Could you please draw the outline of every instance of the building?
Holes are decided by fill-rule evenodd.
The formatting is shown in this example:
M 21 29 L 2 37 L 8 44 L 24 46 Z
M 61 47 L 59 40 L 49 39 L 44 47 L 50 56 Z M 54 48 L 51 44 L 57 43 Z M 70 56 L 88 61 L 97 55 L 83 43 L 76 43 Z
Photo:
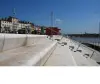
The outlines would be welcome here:
M 46 35 L 59 35 L 60 34 L 60 30 L 62 30 L 57 27 L 49 27 L 47 28 L 46 29 Z
M 37 32 L 37 34 L 40 34 L 41 32 L 41 26 L 37 25 L 35 25 L 35 29 Z
M 5 18 L 6 19 L 1 18 L 3 19 L 0 19 L 0 32 L 7 32 L 5 33 L 10 32 L 11 29 L 12 31 L 12 22 L 11 21 L 7 21 L 9 20 Z
M 46 27 L 45 26 L 41 26 L 41 34 L 44 35 L 46 34 Z
M 31 34 L 31 30 L 34 28 L 34 24 L 30 22 L 26 21 L 22 21 L 17 18 L 9 16 L 8 18 L 1 18 L 0 21 L 0 32 L 3 33 L 9 33 L 13 32 L 16 33 L 19 29 L 23 29 L 23 28 L 27 30 L 29 34 L 30 32 Z

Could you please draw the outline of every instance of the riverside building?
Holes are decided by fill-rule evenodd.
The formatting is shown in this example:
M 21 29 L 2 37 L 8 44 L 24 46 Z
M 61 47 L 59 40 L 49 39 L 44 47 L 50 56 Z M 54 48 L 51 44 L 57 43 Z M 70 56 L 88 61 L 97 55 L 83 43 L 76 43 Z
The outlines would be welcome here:
M 23 29 L 23 28 L 28 30 L 29 32 L 27 33 L 31 33 L 31 31 L 34 27 L 34 24 L 30 22 L 26 21 L 22 21 L 15 17 L 8 16 L 10 17 L 6 18 L 1 18 L 0 21 L 0 33 L 13 33 L 11 32 L 17 33 L 19 29 Z

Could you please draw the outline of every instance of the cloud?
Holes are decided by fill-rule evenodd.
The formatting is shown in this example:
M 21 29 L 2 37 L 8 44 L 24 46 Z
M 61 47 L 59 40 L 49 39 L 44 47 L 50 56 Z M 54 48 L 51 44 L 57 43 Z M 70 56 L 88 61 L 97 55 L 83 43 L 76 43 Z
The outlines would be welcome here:
M 56 19 L 55 22 L 57 24 L 62 24 L 62 20 L 60 19 Z

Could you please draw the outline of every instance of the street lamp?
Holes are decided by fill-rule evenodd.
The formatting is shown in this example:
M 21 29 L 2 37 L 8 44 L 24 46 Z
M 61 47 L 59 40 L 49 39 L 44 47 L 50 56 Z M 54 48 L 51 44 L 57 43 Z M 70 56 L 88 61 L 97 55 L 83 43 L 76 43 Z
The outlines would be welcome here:
M 52 36 L 53 32 L 52 34 L 53 24 L 53 10 L 51 13 L 51 38 Z

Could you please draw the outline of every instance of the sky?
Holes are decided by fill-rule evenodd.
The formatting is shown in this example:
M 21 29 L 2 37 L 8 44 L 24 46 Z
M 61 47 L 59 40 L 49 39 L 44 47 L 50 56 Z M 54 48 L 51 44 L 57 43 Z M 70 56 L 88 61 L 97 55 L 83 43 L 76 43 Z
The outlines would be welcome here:
M 51 20 L 50 22 L 51 17 L 51 13 L 53 10 L 53 20 L 54 26 L 61 28 L 62 32 L 65 33 L 86 33 L 84 32 L 91 33 L 98 33 L 99 31 L 100 13 L 100 0 L 0 0 L 0 17 L 5 17 L 14 15 L 13 14 L 13 8 L 15 8 L 16 14 L 15 16 L 20 19 L 23 20 L 30 21 L 38 25 L 51 26 Z

